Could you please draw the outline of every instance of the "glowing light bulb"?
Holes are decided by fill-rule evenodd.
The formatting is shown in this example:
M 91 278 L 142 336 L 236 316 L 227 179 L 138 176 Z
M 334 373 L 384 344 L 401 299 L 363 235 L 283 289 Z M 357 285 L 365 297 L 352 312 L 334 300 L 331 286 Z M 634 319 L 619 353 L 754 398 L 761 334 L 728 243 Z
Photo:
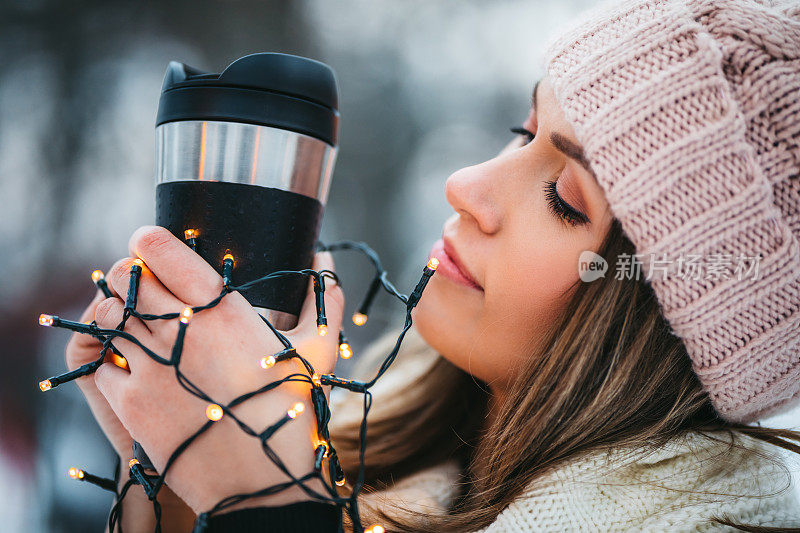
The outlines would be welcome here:
M 349 344 L 350 343 L 343 343 L 339 345 L 339 354 L 342 359 L 349 359 L 353 354 L 352 350 Z
M 235 264 L 234 258 L 232 254 L 228 253 L 226 253 L 223 258 L 223 261 L 229 260 L 233 263 Z
M 69 477 L 73 479 L 83 479 L 85 475 L 85 473 L 81 470 L 75 467 L 71 467 L 70 469 L 69 467 L 68 473 Z
M 326 440 L 316 440 L 314 443 L 314 449 L 316 450 L 319 446 L 323 446 L 325 447 L 325 451 L 323 455 L 323 459 L 328 457 L 328 452 L 329 446 Z
M 134 260 L 133 263 L 134 264 L 140 267 L 143 267 L 144 265 L 143 261 L 140 259 L 138 258 Z
M 193 311 L 191 307 L 185 307 L 181 313 L 180 321 L 184 324 L 187 324 L 192 317 L 193 315 Z
M 338 486 L 343 486 L 346 484 L 346 480 L 343 476 L 340 480 L 336 480 L 335 483 Z
M 223 410 L 219 405 L 215 404 L 209 404 L 206 409 L 206 415 L 208 419 L 212 421 L 216 421 L 220 420 L 223 416 Z
M 122 356 L 112 352 L 110 358 L 112 363 L 120 368 L 125 370 L 129 370 L 129 366 L 127 360 Z
M 292 408 L 287 411 L 287 415 L 291 418 L 293 419 L 297 416 L 304 411 L 305 407 L 303 403 L 299 402 L 298 401 Z
M 327 327 L 327 325 L 321 324 L 322 325 L 318 325 L 318 332 L 319 336 L 326 336 L 328 332 Z
M 361 326 L 365 324 L 367 320 L 367 315 L 359 312 L 358 312 L 353 315 L 352 320 L 353 323 L 358 326 Z
M 49 327 L 53 325 L 54 321 L 54 317 L 52 315 L 42 314 L 39 317 L 39 324 L 43 326 Z
M 367 533 L 385 533 L 385 529 L 380 525 L 373 525 L 364 532 Z
M 39 382 L 39 387 L 42 392 L 46 392 L 52 388 L 52 385 L 49 379 L 47 379 Z
M 260 362 L 260 366 L 264 369 L 268 369 L 275 365 L 277 361 L 276 362 L 276 358 L 272 355 L 268 355 L 270 356 L 263 357 Z
M 197 231 L 194 229 L 186 229 L 184 233 L 185 240 L 188 240 L 193 239 L 197 237 Z
M 135 458 L 133 458 L 128 462 L 129 468 L 133 468 L 135 465 L 139 464 L 139 461 Z
M 427 268 L 431 269 L 432 270 L 436 270 L 439 264 L 439 260 L 437 258 L 431 257 L 433 258 L 430 258 L 427 264 Z
M 321 386 L 321 381 L 320 376 L 318 373 L 314 373 L 311 378 L 313 384 L 317 386 Z
M 97 269 L 92 272 L 91 277 L 93 282 L 96 283 L 104 279 L 104 274 L 101 270 Z

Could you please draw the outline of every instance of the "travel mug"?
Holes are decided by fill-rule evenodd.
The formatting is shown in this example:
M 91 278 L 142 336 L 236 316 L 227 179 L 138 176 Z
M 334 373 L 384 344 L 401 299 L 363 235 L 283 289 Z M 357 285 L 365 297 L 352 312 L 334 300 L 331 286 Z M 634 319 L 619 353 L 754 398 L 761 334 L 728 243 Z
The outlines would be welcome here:
M 302 57 L 275 53 L 257 53 L 235 60 L 220 74 L 202 72 L 181 63 L 171 61 L 165 76 L 158 110 L 156 132 L 156 224 L 167 228 L 179 238 L 190 240 L 199 254 L 222 274 L 223 257 L 228 253 L 234 257 L 233 285 L 240 285 L 275 271 L 305 269 L 311 266 L 335 159 L 339 113 L 336 81 L 332 69 L 323 63 Z M 306 276 L 292 276 L 264 282 L 240 292 L 255 307 L 264 309 L 278 330 L 295 327 L 309 281 Z
M 298 56 L 275 53 L 258 53 L 239 58 L 220 73 L 207 73 L 175 61 L 169 64 L 164 78 L 156 122 L 156 224 L 168 229 L 177 237 L 184 240 L 222 275 L 223 258 L 230 253 L 234 259 L 232 285 L 240 285 L 280 270 L 299 270 L 311 268 L 336 154 L 339 113 L 337 83 L 332 69 L 320 62 Z M 308 285 L 308 276 L 295 275 L 269 280 L 240 291 L 277 329 L 288 330 L 296 325 Z M 133 455 L 147 471 L 154 469 L 140 443 L 134 442 Z

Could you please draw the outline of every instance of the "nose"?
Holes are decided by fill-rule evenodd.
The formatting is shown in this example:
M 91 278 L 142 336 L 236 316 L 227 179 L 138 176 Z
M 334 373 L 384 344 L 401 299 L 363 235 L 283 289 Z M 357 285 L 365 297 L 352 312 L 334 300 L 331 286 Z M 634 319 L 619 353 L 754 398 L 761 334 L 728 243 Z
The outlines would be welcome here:
M 491 160 L 481 164 L 463 168 L 450 175 L 445 184 L 445 195 L 448 202 L 460 215 L 473 219 L 481 231 L 488 234 L 496 233 L 501 228 L 501 220 L 500 205 L 494 195 L 499 194 L 497 181 L 490 164 Z

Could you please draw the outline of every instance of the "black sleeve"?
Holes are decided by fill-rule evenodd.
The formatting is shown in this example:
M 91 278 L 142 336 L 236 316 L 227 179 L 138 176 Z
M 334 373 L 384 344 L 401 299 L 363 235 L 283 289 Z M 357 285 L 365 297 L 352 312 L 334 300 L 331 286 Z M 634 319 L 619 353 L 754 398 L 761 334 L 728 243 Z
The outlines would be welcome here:
M 340 524 L 340 511 L 338 507 L 331 504 L 315 501 L 304 501 L 282 506 L 270 507 L 247 508 L 212 516 L 207 519 L 207 526 L 204 533 L 221 533 L 226 532 L 248 533 L 252 532 L 265 533 L 275 532 L 290 533 L 338 533 Z

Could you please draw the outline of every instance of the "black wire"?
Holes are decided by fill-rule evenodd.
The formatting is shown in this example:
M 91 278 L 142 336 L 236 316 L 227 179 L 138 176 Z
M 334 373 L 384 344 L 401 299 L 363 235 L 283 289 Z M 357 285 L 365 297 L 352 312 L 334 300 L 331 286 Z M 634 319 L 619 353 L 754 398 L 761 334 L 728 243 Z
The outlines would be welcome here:
M 284 346 L 286 348 L 291 348 L 291 344 L 287 337 L 286 337 L 270 323 L 268 319 L 264 316 L 259 313 L 258 314 L 262 320 L 270 329 Z
M 396 358 L 405 335 L 412 325 L 410 298 L 399 292 L 390 281 L 376 252 L 363 242 L 339 241 L 326 245 L 318 241 L 317 249 L 323 251 L 351 250 L 360 252 L 368 258 L 375 270 L 374 279 L 378 279 L 384 290 L 407 305 L 405 323 L 392 350 L 384 359 L 374 377 L 369 381 L 351 389 L 363 394 L 363 414 L 359 431 L 359 466 L 357 478 L 348 497 L 340 497 L 333 481 L 339 466 L 337 453 L 331 442 L 328 426 L 330 411 L 324 392 L 311 378 L 316 374 L 313 365 L 299 353 L 294 352 L 290 358 L 299 358 L 307 374 L 295 373 L 270 382 L 255 390 L 243 394 L 226 404 L 214 400 L 190 380 L 181 370 L 180 355 L 183 351 L 181 334 L 177 337 L 170 358 L 159 355 L 144 345 L 134 336 L 124 330 L 127 320 L 132 316 L 144 321 L 169 320 L 180 317 L 181 313 L 152 314 L 140 313 L 133 308 L 126 308 L 121 321 L 115 329 L 102 329 L 94 327 L 83 333 L 100 339 L 104 345 L 95 363 L 98 367 L 109 349 L 116 350 L 111 341 L 118 337 L 133 343 L 155 362 L 174 368 L 176 379 L 180 386 L 190 394 L 206 402 L 219 405 L 225 416 L 230 418 L 248 435 L 261 439 L 264 455 L 289 479 L 254 492 L 232 495 L 221 500 L 202 515 L 201 528 L 209 516 L 248 499 L 275 494 L 296 485 L 310 498 L 337 505 L 349 514 L 355 533 L 363 531 L 359 513 L 357 499 L 365 481 L 365 457 L 367 441 L 367 417 L 372 405 L 372 394 L 368 391 L 389 368 Z M 327 444 L 327 453 L 331 483 L 326 483 L 319 469 L 298 477 L 293 475 L 268 443 L 270 436 L 292 420 L 283 418 L 259 433 L 235 415 L 233 408 L 254 397 L 263 394 L 289 382 L 306 383 L 310 386 L 313 407 L 319 435 Z M 302 276 L 318 278 L 328 277 L 342 287 L 337 273 L 327 269 L 317 271 L 305 269 L 296 271 L 285 270 L 274 272 L 238 286 L 225 287 L 216 298 L 204 305 L 192 307 L 194 314 L 213 308 L 230 292 L 244 290 L 265 281 L 294 276 Z M 171 467 L 192 443 L 215 424 L 209 419 L 174 450 L 158 475 L 154 477 L 151 495 L 156 522 L 155 532 L 160 533 L 162 509 L 157 496 Z M 108 526 L 111 533 L 118 524 L 120 533 L 124 498 L 135 481 L 130 478 L 120 490 L 109 514 Z M 268 319 L 259 313 L 262 320 L 287 350 L 294 350 L 290 340 L 272 325 Z M 319 480 L 331 495 L 325 496 L 305 484 L 311 480 Z M 115 482 L 119 480 L 120 468 L 119 463 L 115 473 Z M 131 283 L 130 291 L 138 291 L 138 283 Z M 331 375 L 332 386 L 338 386 Z

